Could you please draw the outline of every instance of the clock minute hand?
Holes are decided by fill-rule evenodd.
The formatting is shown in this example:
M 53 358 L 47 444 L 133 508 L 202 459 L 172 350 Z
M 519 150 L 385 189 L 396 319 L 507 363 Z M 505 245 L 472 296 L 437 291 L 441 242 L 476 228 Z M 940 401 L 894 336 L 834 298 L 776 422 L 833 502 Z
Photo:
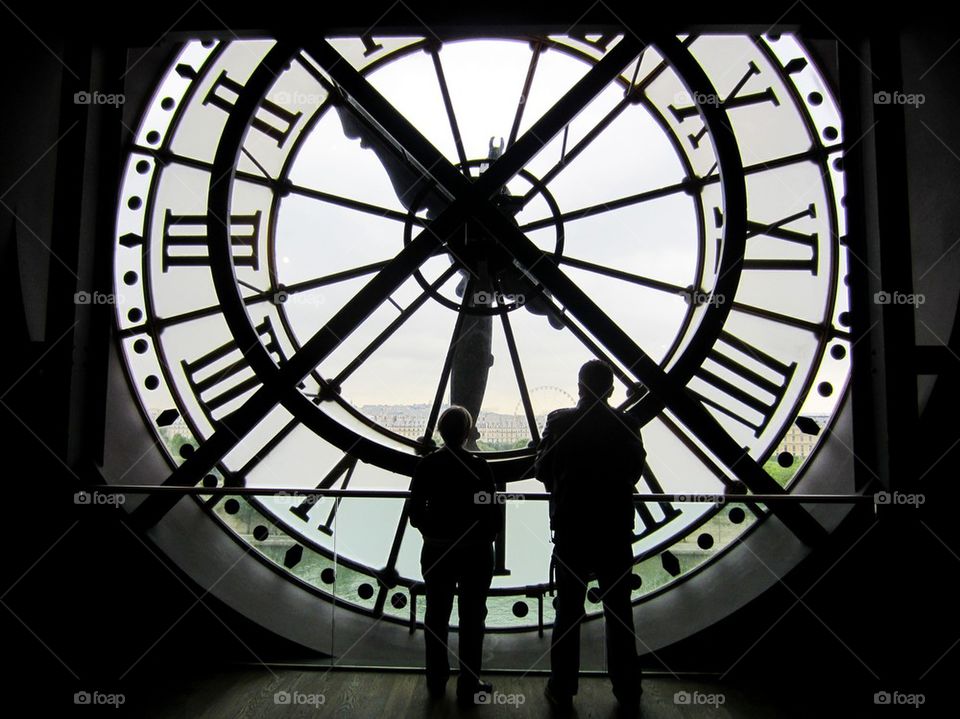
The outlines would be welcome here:
M 450 203 L 437 192 L 433 181 L 419 172 L 402 156 L 399 151 L 384 140 L 378 132 L 357 115 L 355 111 L 345 103 L 337 102 L 334 107 L 341 122 L 345 136 L 351 139 L 359 139 L 361 148 L 372 150 L 386 171 L 399 201 L 409 211 L 415 212 L 425 208 L 432 219 Z

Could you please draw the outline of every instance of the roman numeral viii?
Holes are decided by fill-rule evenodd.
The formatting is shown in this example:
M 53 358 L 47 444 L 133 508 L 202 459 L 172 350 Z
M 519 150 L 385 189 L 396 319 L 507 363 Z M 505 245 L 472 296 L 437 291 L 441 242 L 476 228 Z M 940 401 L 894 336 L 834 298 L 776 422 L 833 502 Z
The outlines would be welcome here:
M 188 382 L 204 413 L 213 424 L 228 412 L 220 411 L 230 402 L 259 387 L 262 383 L 247 362 L 241 349 L 231 340 L 215 348 L 193 361 L 180 361 Z M 266 316 L 256 329 L 267 350 L 282 361 L 282 352 L 269 316 Z

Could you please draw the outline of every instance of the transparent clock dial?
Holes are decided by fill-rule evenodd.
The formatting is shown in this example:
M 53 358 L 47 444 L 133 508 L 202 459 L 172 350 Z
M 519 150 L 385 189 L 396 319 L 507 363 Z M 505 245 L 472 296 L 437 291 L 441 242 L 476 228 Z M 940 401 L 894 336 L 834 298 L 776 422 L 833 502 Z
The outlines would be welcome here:
M 697 358 L 683 382 L 728 433 L 787 490 L 795 483 L 847 391 L 849 344 L 840 116 L 826 82 L 798 38 L 723 35 L 680 38 L 716 90 L 714 97 L 699 97 L 653 45 L 597 95 L 500 190 L 500 204 L 524 234 L 669 374 L 687 357 Z M 132 386 L 173 467 L 182 462 L 263 385 L 225 321 L 206 244 L 211 220 L 228 223 L 233 277 L 250 323 L 276 367 L 283 366 L 450 201 L 413 182 L 417 169 L 389 167 L 375 134 L 360 132 L 334 99 L 329 75 L 307 49 L 294 53 L 262 98 L 226 177 L 214 172 L 214 160 L 229 116 L 251 75 L 275 45 L 269 39 L 185 44 L 146 109 L 129 155 L 118 209 L 115 260 L 118 329 Z M 558 301 L 495 251 L 496 239 L 483 226 L 466 226 L 464 241 L 430 258 L 318 364 L 299 387 L 318 414 L 392 454 L 362 456 L 279 405 L 222 457 L 204 485 L 407 490 L 410 475 L 377 456 L 414 459 L 424 451 L 439 410 L 452 401 L 452 375 L 479 364 L 447 360 L 469 327 L 489 331 L 489 365 L 478 403 L 478 448 L 494 463 L 529 460 L 548 411 L 575 403 L 577 368 L 598 354 L 614 363 L 618 378 L 612 402 L 630 410 L 650 401 L 631 375 Z M 618 37 L 471 38 L 438 44 L 424 37 L 333 38 L 336 50 L 461 173 L 475 181 L 618 41 Z M 219 522 L 292 578 L 359 611 L 406 621 L 419 575 L 420 535 L 407 525 L 402 498 L 206 497 L 200 499 Z M 762 507 L 662 502 L 639 506 L 636 524 L 634 599 L 643 602 L 717 559 L 768 514 Z M 544 594 L 550 550 L 545 502 L 510 501 L 488 621 L 491 630 L 529 628 L 552 620 L 552 605 Z M 662 410 L 643 426 L 648 463 L 639 492 L 723 493 L 735 476 L 670 410 Z M 735 133 L 747 189 L 747 233 L 743 258 L 732 270 L 723 266 L 726 216 L 716 150 L 696 105 L 722 105 Z M 210 185 L 230 181 L 229 213 L 217 217 L 210 206 Z M 538 481 L 511 482 L 510 491 L 541 491 Z M 720 305 L 728 312 L 720 328 L 706 330 Z M 729 271 L 735 272 L 732 295 L 717 294 Z

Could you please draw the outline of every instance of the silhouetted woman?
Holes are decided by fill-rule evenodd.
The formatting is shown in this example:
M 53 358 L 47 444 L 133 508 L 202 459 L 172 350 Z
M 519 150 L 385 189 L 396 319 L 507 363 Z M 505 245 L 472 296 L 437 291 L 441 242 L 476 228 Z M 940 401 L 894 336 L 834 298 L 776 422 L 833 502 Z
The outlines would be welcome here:
M 493 542 L 502 525 L 494 497 L 495 488 L 492 473 L 486 461 L 463 448 L 474 424 L 467 409 L 454 405 L 442 413 L 437 427 L 444 443 L 443 447 L 422 458 L 412 478 L 409 516 L 411 525 L 419 529 L 423 537 L 421 568 L 426 587 L 425 638 L 427 686 L 432 697 L 442 696 L 450 673 L 447 642 L 450 616 L 455 591 L 458 597 L 460 670 L 457 685 L 457 698 L 460 703 L 473 705 L 479 692 L 492 692 L 492 686 L 479 681 L 486 612 L 486 596 L 491 583 L 494 564 Z

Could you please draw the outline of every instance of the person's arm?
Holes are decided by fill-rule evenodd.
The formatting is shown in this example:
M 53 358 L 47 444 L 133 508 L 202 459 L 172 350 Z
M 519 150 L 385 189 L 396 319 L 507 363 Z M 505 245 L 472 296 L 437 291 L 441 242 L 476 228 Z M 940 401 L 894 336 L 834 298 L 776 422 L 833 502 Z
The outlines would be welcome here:
M 503 531 L 503 514 L 494 500 L 496 489 L 492 470 L 487 462 L 479 456 L 478 468 L 482 470 L 481 478 L 486 489 L 490 494 L 491 501 L 482 507 L 482 522 L 485 535 L 492 541 Z
M 641 436 L 639 423 L 633 418 L 627 415 L 629 424 L 632 431 L 629 447 L 631 463 L 633 470 L 631 476 L 635 477 L 632 483 L 633 487 L 640 481 L 645 465 L 646 453 Z
M 535 461 L 535 477 L 545 485 L 547 491 L 552 491 L 554 482 L 554 455 L 553 451 L 554 441 L 554 433 L 551 420 L 554 419 L 548 415 L 538 448 L 537 455 Z
M 426 516 L 426 504 L 427 500 L 425 488 L 426 481 L 423 470 L 425 456 L 418 463 L 411 480 L 410 490 L 411 494 L 409 501 L 409 521 L 412 526 L 418 529 L 423 533 Z

